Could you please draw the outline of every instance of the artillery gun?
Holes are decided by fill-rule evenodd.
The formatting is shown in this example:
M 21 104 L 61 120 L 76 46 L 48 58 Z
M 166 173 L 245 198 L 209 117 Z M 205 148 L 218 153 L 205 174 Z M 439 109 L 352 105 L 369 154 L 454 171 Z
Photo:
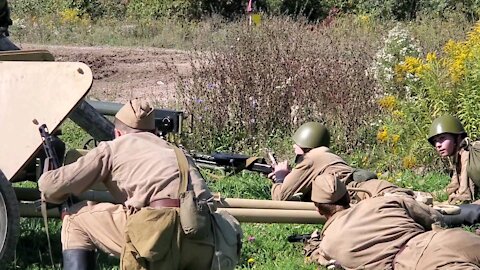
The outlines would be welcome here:
M 2 154 L 0 158 L 0 265 L 10 259 L 14 253 L 19 234 L 19 217 L 38 217 L 42 215 L 35 210 L 33 202 L 40 198 L 39 189 L 15 187 L 11 184 L 16 182 L 31 181 L 36 182 L 42 171 L 42 140 L 38 132 L 38 127 L 34 122 L 47 125 L 53 133 L 58 132 L 63 120 L 69 118 L 87 132 L 96 142 L 113 139 L 113 124 L 106 116 L 115 114 L 122 104 L 87 100 L 85 98 L 92 84 L 93 78 L 91 70 L 87 65 L 77 62 L 53 62 L 54 58 L 50 52 L 43 50 L 24 51 L 17 50 L 0 52 L 0 73 L 3 77 L 0 81 L 0 122 L 2 126 L 0 150 Z M 215 201 L 217 207 L 229 211 L 241 222 L 288 223 L 321 223 L 325 220 L 316 212 L 312 203 L 298 202 L 279 202 L 264 200 L 231 199 L 218 197 Z M 182 133 L 183 112 L 168 110 L 155 110 L 156 122 L 162 136 L 169 132 Z M 104 187 L 96 187 L 80 195 L 79 199 L 103 202 L 115 202 Z M 66 153 L 64 163 L 73 162 L 87 150 L 73 149 Z M 50 209 L 48 217 L 59 217 L 58 209 Z M 63 142 L 59 141 L 61 147 Z

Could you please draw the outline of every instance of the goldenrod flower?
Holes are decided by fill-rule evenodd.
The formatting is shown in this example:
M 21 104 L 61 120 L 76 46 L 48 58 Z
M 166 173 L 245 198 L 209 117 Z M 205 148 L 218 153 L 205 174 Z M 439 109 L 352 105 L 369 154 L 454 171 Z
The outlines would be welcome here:
M 400 135 L 394 134 L 391 136 L 391 139 L 392 143 L 397 144 L 400 139 Z
M 370 16 L 366 15 L 362 15 L 358 16 L 359 20 L 363 23 L 368 23 L 370 20 Z
M 384 142 L 388 140 L 388 132 L 386 128 L 387 127 L 383 127 L 377 134 L 377 140 L 381 142 Z
M 389 110 L 393 110 L 393 109 L 396 105 L 397 101 L 395 97 L 393 96 L 386 96 L 379 99 L 378 102 L 381 107 Z
M 60 12 L 61 21 L 66 24 L 76 24 L 80 23 L 86 25 L 90 24 L 90 17 L 87 15 L 81 15 L 79 10 L 78 9 L 74 9 L 68 8 L 70 9 L 65 9 L 64 11 Z
M 427 62 L 432 62 L 437 60 L 437 57 L 435 52 L 431 52 L 427 54 L 426 59 Z
M 423 72 L 429 68 L 424 62 L 422 59 L 415 57 L 410 56 L 406 56 L 405 59 L 394 67 L 395 71 L 395 75 L 397 82 L 401 83 L 407 76 L 409 74 L 417 77 L 421 77 Z
M 395 109 L 392 113 L 393 116 L 397 118 L 403 118 L 405 115 L 402 111 L 396 110 Z
M 60 12 L 61 19 L 63 23 L 74 23 L 79 21 L 80 20 L 79 11 L 76 9 L 65 9 L 64 11 Z
M 411 168 L 415 167 L 416 163 L 416 158 L 413 156 L 410 155 L 403 158 L 403 167 L 407 169 L 411 169 Z

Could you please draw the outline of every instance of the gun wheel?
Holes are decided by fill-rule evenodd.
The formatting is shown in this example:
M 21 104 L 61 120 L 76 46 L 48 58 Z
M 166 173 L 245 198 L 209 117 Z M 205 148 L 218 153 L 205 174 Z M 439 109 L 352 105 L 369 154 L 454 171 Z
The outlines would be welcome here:
M 2 172 L 0 170 L 0 265 L 3 265 L 12 259 L 15 252 L 17 242 L 19 233 L 19 218 L 20 220 L 18 202 L 13 188 Z

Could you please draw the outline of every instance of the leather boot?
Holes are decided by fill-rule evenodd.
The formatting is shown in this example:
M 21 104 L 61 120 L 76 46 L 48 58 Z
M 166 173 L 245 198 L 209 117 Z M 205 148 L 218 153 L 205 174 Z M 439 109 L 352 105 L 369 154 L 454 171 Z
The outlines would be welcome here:
M 95 270 L 96 263 L 95 262 L 96 258 L 95 255 L 95 251 L 80 249 L 69 249 L 63 251 L 63 270 Z
M 472 225 L 478 223 L 480 223 L 480 205 L 472 204 L 463 204 L 465 205 L 460 205 L 458 206 L 462 209 L 461 210 L 460 214 L 454 215 L 444 215 L 444 223 L 450 227 L 457 227 L 463 225 Z

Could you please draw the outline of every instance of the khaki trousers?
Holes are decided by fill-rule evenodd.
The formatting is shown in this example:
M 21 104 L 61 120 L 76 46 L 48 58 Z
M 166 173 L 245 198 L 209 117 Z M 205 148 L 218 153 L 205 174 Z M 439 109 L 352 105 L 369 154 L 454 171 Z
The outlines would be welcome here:
M 480 237 L 472 233 L 459 229 L 445 229 L 447 230 L 433 231 L 423 233 L 415 237 L 408 242 L 404 250 L 397 255 L 394 269 L 399 270 L 415 269 L 422 270 L 436 269 L 453 270 L 480 270 Z
M 97 248 L 116 257 L 120 257 L 123 248 L 126 242 L 125 237 L 125 230 L 127 219 L 126 208 L 122 205 L 107 203 L 101 203 L 90 205 L 84 202 L 76 205 L 71 209 L 70 214 L 64 217 L 61 235 L 63 250 L 70 249 L 79 249 L 94 250 Z M 213 246 L 200 242 L 193 241 L 185 238 L 183 234 L 180 238 L 180 255 L 181 261 L 176 264 L 180 266 L 180 269 L 210 269 L 214 250 Z M 170 267 L 164 269 L 175 269 Z

